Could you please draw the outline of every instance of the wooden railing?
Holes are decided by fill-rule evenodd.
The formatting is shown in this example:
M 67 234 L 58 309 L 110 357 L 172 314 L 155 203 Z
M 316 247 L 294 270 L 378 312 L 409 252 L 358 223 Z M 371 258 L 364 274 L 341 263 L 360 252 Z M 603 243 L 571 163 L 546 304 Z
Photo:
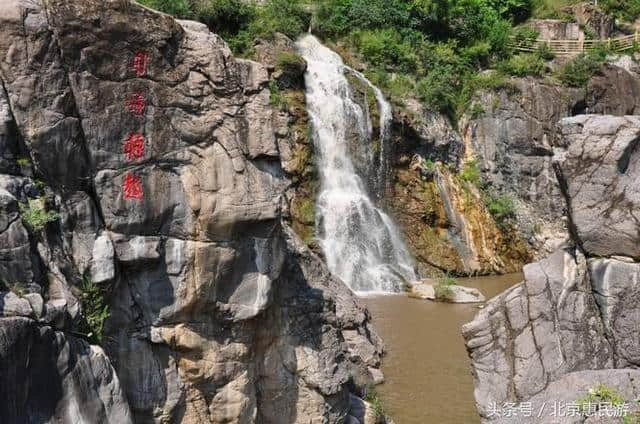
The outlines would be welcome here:
M 529 40 L 516 40 L 513 36 L 510 43 L 511 47 L 519 51 L 528 52 L 534 52 L 545 45 L 558 56 L 575 56 L 602 45 L 607 46 L 611 51 L 621 52 L 629 50 L 640 44 L 640 33 L 636 32 L 635 34 L 616 38 L 593 40 L 545 40 L 541 39 Z

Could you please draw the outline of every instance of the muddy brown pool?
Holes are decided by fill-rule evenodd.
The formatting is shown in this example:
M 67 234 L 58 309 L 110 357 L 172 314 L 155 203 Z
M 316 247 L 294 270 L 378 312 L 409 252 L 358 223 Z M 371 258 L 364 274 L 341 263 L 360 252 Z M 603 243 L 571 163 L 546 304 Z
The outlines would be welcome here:
M 376 388 L 381 397 L 387 414 L 393 418 L 396 424 L 475 424 L 480 422 L 474 406 L 472 381 L 468 357 L 461 334 L 461 326 L 472 319 L 478 310 L 477 305 L 452 305 L 412 299 L 404 296 L 387 296 L 363 299 L 372 314 L 374 325 L 385 343 L 386 353 L 382 366 L 386 382 Z M 459 284 L 477 288 L 489 299 L 521 281 L 523 274 L 512 274 L 504 276 L 499 276 L 459 279 Z

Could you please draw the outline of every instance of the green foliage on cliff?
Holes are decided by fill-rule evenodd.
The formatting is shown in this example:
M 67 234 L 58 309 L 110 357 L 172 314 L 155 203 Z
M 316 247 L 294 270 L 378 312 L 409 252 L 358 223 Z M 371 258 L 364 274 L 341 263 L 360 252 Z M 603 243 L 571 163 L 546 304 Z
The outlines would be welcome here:
M 306 63 L 303 57 L 293 53 L 284 52 L 279 54 L 276 60 L 279 69 L 285 72 L 291 73 L 295 73 L 306 66 Z
M 542 76 L 545 71 L 545 64 L 542 58 L 535 54 L 526 54 L 524 53 L 513 56 L 506 61 L 501 63 L 499 67 L 502 71 L 508 74 L 521 77 L 528 76 Z
M 606 61 L 610 52 L 604 44 L 597 48 L 584 54 L 578 56 L 567 63 L 558 71 L 558 78 L 564 83 L 571 86 L 580 87 L 585 86 L 594 73 L 600 69 Z
M 586 395 L 576 401 L 577 404 L 582 412 L 586 413 L 594 407 L 597 409 L 600 405 L 607 404 L 613 406 L 622 406 L 625 402 L 624 398 L 621 396 L 615 388 L 601 384 L 594 388 L 590 389 Z
M 385 416 L 385 410 L 382 401 L 379 396 L 374 387 L 369 387 L 366 392 L 365 401 L 371 404 L 377 419 L 379 421 L 383 420 Z
M 535 0 L 535 3 L 533 13 L 533 17 L 540 19 L 560 19 L 569 20 L 571 17 L 563 10 L 567 7 L 573 4 L 580 2 L 582 0 Z
M 149 7 L 182 19 L 193 18 L 192 5 L 188 0 L 139 0 L 139 3 Z
M 139 0 L 142 4 L 180 18 L 197 20 L 207 25 L 211 30 L 224 38 L 236 55 L 248 55 L 252 53 L 255 38 L 271 38 L 277 31 L 294 38 L 307 29 L 310 21 L 310 15 L 305 11 L 302 0 L 268 0 L 265 5 L 259 7 L 249 1 L 243 0 Z
M 608 14 L 613 16 L 620 20 L 624 21 L 633 22 L 640 17 L 640 0 L 601 0 L 597 3 L 599 7 Z
M 94 344 L 101 344 L 103 339 L 104 324 L 109 315 L 109 307 L 106 303 L 103 291 L 89 279 L 85 278 L 82 283 L 81 287 L 82 293 L 80 300 L 82 307 L 82 313 L 85 320 L 87 328 L 82 330 L 87 331 L 86 337 Z
M 515 210 L 514 202 L 510 197 L 504 194 L 497 195 L 493 193 L 485 193 L 485 199 L 487 207 L 499 226 L 504 227 L 508 220 L 513 217 Z
M 29 229 L 35 232 L 38 232 L 44 229 L 48 223 L 54 222 L 61 218 L 59 214 L 53 211 L 47 211 L 45 208 L 45 201 L 44 197 L 39 199 L 29 199 L 28 204 L 20 203 L 20 215 L 23 222 Z
M 278 85 L 276 81 L 270 81 L 269 85 L 270 95 L 269 101 L 270 105 L 277 107 L 282 110 L 286 109 L 287 105 L 287 101 L 285 96 L 283 94 Z
M 476 161 L 474 160 L 468 162 L 464 165 L 463 169 L 460 174 L 460 178 L 464 181 L 479 187 L 481 180 L 481 173 Z
M 26 157 L 21 157 L 16 160 L 17 165 L 21 168 L 29 168 L 31 164 L 30 159 Z

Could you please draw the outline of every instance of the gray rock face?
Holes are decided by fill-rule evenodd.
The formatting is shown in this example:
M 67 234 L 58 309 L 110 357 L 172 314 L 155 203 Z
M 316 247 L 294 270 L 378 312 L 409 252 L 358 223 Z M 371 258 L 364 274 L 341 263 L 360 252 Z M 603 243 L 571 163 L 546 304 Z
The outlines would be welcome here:
M 566 224 L 562 218 L 565 205 L 552 167 L 553 143 L 557 133 L 555 123 L 562 118 L 570 115 L 573 106 L 581 100 L 579 90 L 564 88 L 527 78 L 511 80 L 515 88 L 497 93 L 487 93 L 479 98 L 479 103 L 485 111 L 484 115 L 470 121 L 464 126 L 463 133 L 467 155 L 476 159 L 478 166 L 486 180 L 495 191 L 505 194 L 514 200 L 519 228 L 537 250 L 546 253 L 552 252 L 568 238 Z
M 633 257 L 640 257 L 640 234 L 638 230 L 640 222 L 636 212 L 640 204 L 640 189 L 637 183 L 640 176 L 640 121 L 637 117 L 581 116 L 565 119 L 561 123 L 566 151 L 558 151 L 555 165 L 569 205 L 569 213 L 579 244 L 590 254 L 603 256 L 618 255 Z
M 640 371 L 633 369 L 620 369 L 616 370 L 584 371 L 571 373 L 552 383 L 542 392 L 529 400 L 533 412 L 529 418 L 522 414 L 509 416 L 507 410 L 498 410 L 496 414 L 497 419 L 491 423 L 515 424 L 555 424 L 560 422 L 564 424 L 615 423 L 620 422 L 620 416 L 614 417 L 614 409 L 597 411 L 589 411 L 589 401 L 586 402 L 584 413 L 577 408 L 588 396 L 590 391 L 594 391 L 601 385 L 612 389 L 625 401 L 627 408 L 627 415 L 630 417 L 639 410 L 635 401 L 640 395 Z M 597 401 L 593 400 L 594 410 Z
M 638 323 L 640 318 L 638 308 L 640 297 L 640 264 L 616 259 L 590 259 L 588 265 L 596 301 L 600 308 L 605 330 L 615 352 L 615 368 L 635 367 L 640 366 L 640 332 Z
M 561 120 L 562 138 L 555 149 L 554 164 L 567 207 L 573 242 L 579 247 L 557 251 L 546 259 L 524 267 L 525 281 L 492 300 L 463 331 L 470 354 L 476 383 L 475 396 L 481 416 L 488 420 L 499 420 L 500 416 L 492 413 L 491 405 L 507 402 L 538 402 L 564 400 L 574 396 L 573 402 L 583 392 L 600 384 L 610 385 L 626 396 L 637 396 L 636 371 L 629 371 L 640 363 L 640 333 L 638 329 L 640 290 L 640 266 L 634 258 L 638 257 L 638 223 L 634 213 L 637 208 L 637 148 L 640 126 L 636 117 L 582 115 Z M 600 422 L 597 417 L 586 418 L 581 415 L 571 422 Z M 546 416 L 540 421 L 523 420 L 518 422 L 557 422 Z M 616 371 L 598 371 L 612 368 Z
M 0 397 L 3 401 L 0 407 L 0 420 L 4 423 L 28 423 L 49 422 L 72 423 L 132 423 L 130 411 L 116 374 L 109 360 L 100 347 L 90 345 L 83 341 L 54 330 L 44 319 L 40 319 L 37 308 L 32 308 L 29 304 L 41 304 L 42 300 L 39 295 L 31 294 L 21 298 L 12 293 L 4 293 L 0 298 L 0 378 L 3 383 L 0 387 Z
M 282 195 L 291 183 L 284 175 L 277 139 L 281 122 L 269 105 L 269 70 L 256 62 L 234 59 L 224 42 L 201 24 L 173 19 L 125 1 L 52 1 L 45 10 L 13 0 L 0 5 L 0 76 L 4 90 L 0 92 L 0 235 L 0 293 L 0 331 L 30 331 L 30 338 L 7 338 L 0 346 L 0 370 L 10 376 L 19 372 L 11 352 L 25 350 L 24 343 L 38 344 L 46 354 L 30 359 L 53 373 L 59 373 L 60 393 L 41 406 L 36 395 L 15 401 L 9 391 L 24 392 L 19 384 L 42 385 L 35 373 L 32 384 L 2 377 L 1 422 L 13 423 L 29 402 L 29 422 L 54 421 L 64 423 L 87 422 L 154 422 L 271 423 L 344 422 L 350 410 L 349 384 L 364 385 L 376 379 L 382 347 L 369 325 L 369 314 L 354 301 L 351 294 L 281 222 Z M 110 309 L 103 339 L 108 358 L 98 349 L 67 334 L 82 315 L 80 281 L 87 276 L 106 293 Z M 46 193 L 45 207 L 59 212 L 60 217 L 39 232 L 27 229 L 19 217 L 19 203 Z M 3 174 L 18 171 L 15 158 L 24 148 L 44 184 L 36 184 L 26 171 L 20 176 Z M 26 291 L 24 298 L 6 291 L 10 288 Z M 146 63 L 146 69 L 134 68 L 136 57 Z
M 570 372 L 584 370 L 610 368 L 614 365 L 614 352 L 606 336 L 599 310 L 591 290 L 585 257 L 577 251 L 559 250 L 548 258 L 537 263 L 527 265 L 524 269 L 525 281 L 490 301 L 472 322 L 463 326 L 463 333 L 472 361 L 472 368 L 476 384 L 475 393 L 477 405 L 481 416 L 488 418 L 490 403 L 519 402 L 524 401 L 545 389 L 549 383 Z
M 592 114 L 606 114 L 619 116 L 630 115 L 635 115 L 640 113 L 640 80 L 637 73 L 623 68 L 625 64 L 621 58 L 617 64 L 623 66 L 605 65 L 603 70 L 592 77 L 587 86 L 584 112 Z
M 495 191 L 507 195 L 514 200 L 518 226 L 541 257 L 554 251 L 569 239 L 564 210 L 566 206 L 552 165 L 554 148 L 563 144 L 563 130 L 557 125 L 561 119 L 582 113 L 622 115 L 639 113 L 640 78 L 637 73 L 612 65 L 607 65 L 589 81 L 586 91 L 554 84 L 530 78 L 509 80 L 514 87 L 500 91 L 483 93 L 476 101 L 485 112 L 479 117 L 471 117 L 463 123 L 463 137 L 467 157 L 476 159 L 484 178 Z
M 432 112 L 425 108 L 421 103 L 414 99 L 408 98 L 403 108 L 394 110 L 394 123 L 393 130 L 395 157 L 398 164 L 409 163 L 413 155 L 417 154 L 435 161 L 439 160 L 445 163 L 449 163 L 457 167 L 462 156 L 464 148 L 462 140 L 459 134 L 453 127 L 447 118 L 441 114 Z

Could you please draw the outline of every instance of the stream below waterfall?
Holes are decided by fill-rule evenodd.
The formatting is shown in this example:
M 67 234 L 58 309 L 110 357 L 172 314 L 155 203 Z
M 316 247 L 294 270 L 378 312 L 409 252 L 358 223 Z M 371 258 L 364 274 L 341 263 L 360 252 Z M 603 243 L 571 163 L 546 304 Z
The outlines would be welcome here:
M 382 370 L 385 375 L 385 383 L 376 388 L 381 398 L 387 414 L 398 424 L 476 424 L 480 422 L 473 399 L 473 383 L 470 371 L 470 363 L 461 333 L 462 325 L 471 321 L 478 311 L 478 305 L 446 304 L 414 299 L 399 295 L 363 298 L 372 315 L 374 326 L 385 343 L 386 355 L 383 359 Z M 458 283 L 464 286 L 478 288 L 489 299 L 521 281 L 522 274 L 459 279 Z
M 375 327 L 385 343 L 387 351 L 382 367 L 387 380 L 379 389 L 387 413 L 399 424 L 466 424 L 479 422 L 473 399 L 473 387 L 468 357 L 461 334 L 461 325 L 470 321 L 478 310 L 478 305 L 454 305 L 411 299 L 404 295 L 369 297 L 381 293 L 401 293 L 406 285 L 419 280 L 413 260 L 393 219 L 373 201 L 380 196 L 386 175 L 385 148 L 389 141 L 389 130 L 392 118 L 390 105 L 379 90 L 360 73 L 344 64 L 340 56 L 309 34 L 296 41 L 296 49 L 306 60 L 308 67 L 305 75 L 307 111 L 311 119 L 314 145 L 320 177 L 319 193 L 316 200 L 316 238 L 325 256 L 328 268 L 358 295 L 362 295 L 372 314 Z M 357 79 L 373 91 L 380 114 L 378 142 L 381 160 L 373 161 L 374 140 L 373 127 L 367 100 L 364 105 L 357 103 L 347 75 Z M 522 280 L 520 275 L 459 280 L 461 285 L 480 289 L 488 299 Z M 369 153 L 352 155 L 353 146 L 357 150 Z M 376 174 L 373 182 L 365 176 Z

